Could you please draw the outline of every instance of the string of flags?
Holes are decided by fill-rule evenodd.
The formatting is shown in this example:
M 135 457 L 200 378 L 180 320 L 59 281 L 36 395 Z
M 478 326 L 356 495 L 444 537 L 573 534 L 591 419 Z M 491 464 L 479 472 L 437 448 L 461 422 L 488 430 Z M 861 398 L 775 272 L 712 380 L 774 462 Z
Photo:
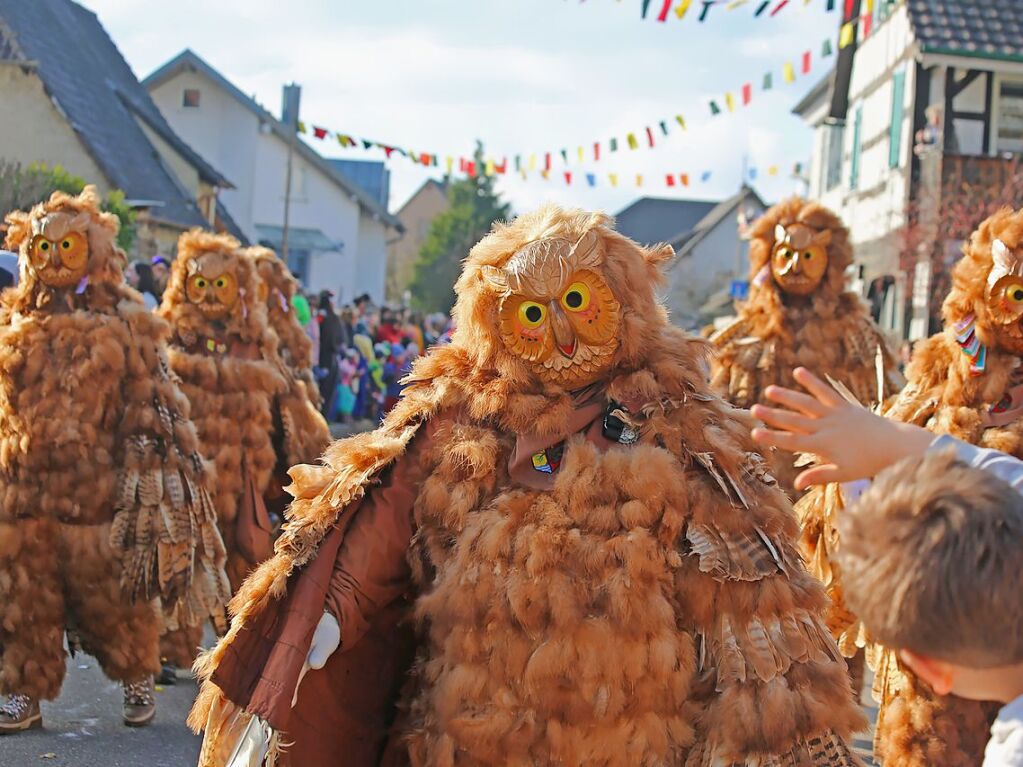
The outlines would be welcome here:
M 422 166 L 444 168 L 446 173 L 501 175 L 514 172 L 525 178 L 538 172 L 545 178 L 549 178 L 558 166 L 568 184 L 580 180 L 594 187 L 598 175 L 594 173 L 577 173 L 569 169 L 573 164 L 598 163 L 615 156 L 621 156 L 625 150 L 655 149 L 660 141 L 688 129 L 687 118 L 680 113 L 634 131 L 602 141 L 598 140 L 579 145 L 572 152 L 567 148 L 550 151 L 523 153 L 486 160 L 482 169 L 471 159 L 453 154 L 417 151 L 395 144 L 364 138 L 318 125 L 309 125 L 299 121 L 298 132 L 320 141 L 334 141 L 343 149 L 381 150 L 388 160 L 397 156 Z M 755 81 L 750 79 L 735 90 L 709 100 L 706 107 L 709 117 L 713 118 L 750 105 L 754 99 Z M 788 85 L 797 82 L 797 72 L 804 76 L 811 73 L 814 61 L 814 52 L 808 48 L 794 61 L 786 62 L 781 69 L 782 80 Z M 688 186 L 692 180 L 686 172 L 665 175 L 665 183 L 669 186 Z M 761 93 L 775 88 L 774 71 L 767 71 L 759 80 Z M 832 39 L 825 38 L 820 48 L 819 57 L 824 60 L 834 54 Z M 623 175 L 602 174 L 613 187 L 624 181 Z M 640 174 L 636 179 L 636 186 L 642 186 L 644 179 Z
M 641 19 L 653 19 L 662 23 L 695 18 L 700 24 L 707 21 L 713 9 L 722 6 L 724 11 L 734 11 L 740 8 L 753 11 L 753 18 L 774 17 L 787 8 L 800 5 L 805 8 L 812 4 L 814 0 L 775 0 L 641 0 L 640 5 Z M 836 0 L 822 0 L 827 12 L 835 10 Z

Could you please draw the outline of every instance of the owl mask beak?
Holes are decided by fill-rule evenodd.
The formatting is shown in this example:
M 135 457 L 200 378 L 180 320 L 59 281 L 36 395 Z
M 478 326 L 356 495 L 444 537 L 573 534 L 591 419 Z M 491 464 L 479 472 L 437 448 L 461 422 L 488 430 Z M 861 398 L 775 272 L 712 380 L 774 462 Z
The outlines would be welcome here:
M 578 340 L 569 322 L 560 309 L 556 304 L 552 303 L 550 310 L 553 330 L 556 344 L 562 355 L 569 359 L 574 357 L 578 348 Z

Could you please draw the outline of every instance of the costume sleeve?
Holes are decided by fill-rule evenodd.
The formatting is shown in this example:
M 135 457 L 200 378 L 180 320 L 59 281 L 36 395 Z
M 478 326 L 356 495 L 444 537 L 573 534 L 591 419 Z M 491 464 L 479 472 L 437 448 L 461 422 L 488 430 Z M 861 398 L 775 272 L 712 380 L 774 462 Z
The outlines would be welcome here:
M 326 607 L 338 620 L 341 627 L 341 649 L 350 648 L 365 634 L 376 611 L 402 596 L 410 586 L 409 546 L 414 532 L 413 505 L 426 472 L 424 457 L 433 441 L 435 425 L 431 422 L 412 442 L 404 456 L 385 472 L 380 484 L 367 493 L 346 533 L 335 563 L 328 590 Z
M 122 587 L 130 599 L 161 599 L 167 619 L 193 622 L 208 617 L 221 621 L 230 590 L 223 569 L 226 552 L 217 526 L 216 513 L 206 484 L 208 473 L 198 450 L 198 437 L 190 419 L 189 404 L 171 373 L 164 348 L 158 338 L 159 329 L 142 320 L 132 327 L 132 343 L 127 350 L 127 374 L 121 388 L 124 400 L 119 425 L 121 445 L 116 511 L 111 530 L 112 546 L 123 553 Z
M 1007 454 L 996 450 L 980 448 L 949 436 L 939 436 L 930 444 L 929 452 L 934 452 L 952 449 L 960 460 L 975 468 L 980 469 L 1006 482 L 1019 492 L 1023 494 L 1023 461 Z

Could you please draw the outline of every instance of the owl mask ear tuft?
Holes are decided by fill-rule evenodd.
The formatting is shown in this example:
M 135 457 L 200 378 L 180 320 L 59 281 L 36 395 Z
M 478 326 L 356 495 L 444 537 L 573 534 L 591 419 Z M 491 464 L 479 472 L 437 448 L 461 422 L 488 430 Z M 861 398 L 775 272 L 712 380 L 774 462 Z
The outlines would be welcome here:
M 676 254 L 672 246 L 667 244 L 644 250 L 644 257 L 648 264 L 652 266 L 659 267 L 674 258 Z
M 781 224 L 776 224 L 774 235 L 776 244 L 786 242 L 788 238 L 788 234 L 786 228 Z
M 69 231 L 83 231 L 88 229 L 91 218 L 88 212 L 83 211 L 76 215 L 71 221 L 69 225 Z
M 481 275 L 485 284 L 496 292 L 503 293 L 508 292 L 510 288 L 507 272 L 497 267 L 489 265 L 484 265 L 481 269 Z

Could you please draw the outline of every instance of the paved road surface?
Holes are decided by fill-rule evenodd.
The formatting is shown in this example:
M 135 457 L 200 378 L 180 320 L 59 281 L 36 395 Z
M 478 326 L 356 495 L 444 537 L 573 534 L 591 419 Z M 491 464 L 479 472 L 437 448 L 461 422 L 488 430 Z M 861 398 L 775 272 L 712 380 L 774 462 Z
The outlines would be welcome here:
M 196 693 L 196 684 L 190 680 L 180 679 L 177 684 L 157 692 L 158 711 L 155 722 L 147 728 L 133 729 L 121 725 L 121 687 L 105 678 L 92 657 L 80 656 L 68 660 L 68 673 L 60 700 L 42 706 L 44 729 L 0 738 L 0 767 L 195 767 L 200 741 L 187 730 L 184 721 Z

